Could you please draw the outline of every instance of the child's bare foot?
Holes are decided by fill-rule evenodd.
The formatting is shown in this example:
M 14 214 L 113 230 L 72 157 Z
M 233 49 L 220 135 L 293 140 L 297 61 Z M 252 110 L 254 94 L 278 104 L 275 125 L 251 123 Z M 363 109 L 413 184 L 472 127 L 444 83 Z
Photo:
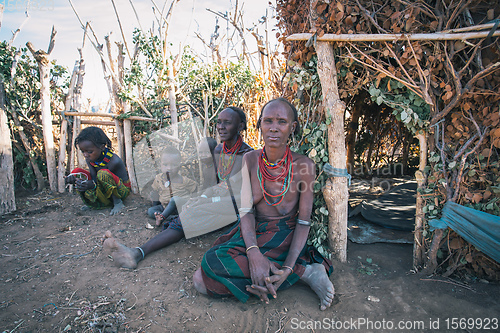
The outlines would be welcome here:
M 139 261 L 143 259 L 143 256 L 139 248 L 130 248 L 118 242 L 116 238 L 115 239 L 109 230 L 105 233 L 103 240 L 103 247 L 106 252 L 113 257 L 113 259 L 119 267 L 131 269 L 135 269 Z
M 111 215 L 115 215 L 117 214 L 125 207 L 122 201 L 120 200 L 116 200 L 118 201 L 114 202 L 114 206 L 111 211 L 110 214 Z
M 330 306 L 333 300 L 334 296 L 334 287 L 332 283 L 329 279 L 324 266 L 318 263 L 313 263 L 315 264 L 307 265 L 304 273 L 301 278 L 301 280 L 308 284 L 319 297 L 321 302 L 320 307 L 321 311 L 323 311 Z
M 162 226 L 160 225 L 163 223 L 164 217 L 161 213 L 157 212 L 155 212 L 156 227 Z

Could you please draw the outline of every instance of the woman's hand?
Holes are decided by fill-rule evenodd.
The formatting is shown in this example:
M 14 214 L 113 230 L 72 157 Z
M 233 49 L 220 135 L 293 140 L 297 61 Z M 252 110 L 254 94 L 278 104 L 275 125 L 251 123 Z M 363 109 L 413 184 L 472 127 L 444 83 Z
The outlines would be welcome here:
M 281 285 L 286 279 L 292 273 L 290 269 L 286 268 L 279 269 L 270 262 L 270 269 L 273 275 L 269 276 L 264 279 L 265 286 L 262 286 L 254 284 L 247 286 L 246 290 L 260 298 L 261 300 L 266 302 L 266 305 L 268 302 L 268 294 L 271 294 L 275 299 L 277 296 L 277 291 Z
M 273 272 L 278 269 L 265 257 L 264 257 L 257 248 L 252 250 L 247 253 L 249 264 L 250 275 L 252 280 L 252 285 L 247 286 L 247 291 L 256 295 L 263 301 L 265 301 L 267 304 L 269 300 L 267 294 L 270 293 L 276 298 L 276 293 L 274 288 L 270 279 L 270 272 Z
M 75 183 L 76 185 L 76 190 L 83 192 L 87 190 L 94 189 L 96 184 L 95 183 L 93 180 L 86 180 L 76 179 Z
M 283 267 L 280 269 L 277 268 L 273 265 L 271 268 L 273 275 L 269 277 L 269 281 L 273 288 L 273 290 L 268 290 L 271 294 L 275 295 L 277 291 L 281 285 L 287 278 L 292 272 L 289 268 Z
M 265 285 L 265 278 L 269 277 L 270 272 L 271 268 L 271 262 L 265 257 L 261 254 L 258 248 L 255 248 L 248 251 L 247 257 L 248 255 L 250 275 L 252 280 L 252 284 L 263 286 Z

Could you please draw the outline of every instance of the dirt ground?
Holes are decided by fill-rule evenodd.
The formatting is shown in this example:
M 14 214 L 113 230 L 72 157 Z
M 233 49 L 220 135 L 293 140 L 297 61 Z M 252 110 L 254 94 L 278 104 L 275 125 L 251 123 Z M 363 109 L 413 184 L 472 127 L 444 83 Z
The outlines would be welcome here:
M 133 195 L 125 201 L 126 208 L 123 215 L 109 216 L 109 210 L 80 211 L 82 204 L 78 195 L 42 192 L 36 195 L 18 197 L 18 211 L 0 218 L 0 271 L 0 332 L 263 332 L 382 331 L 433 332 L 437 331 L 464 332 L 492 331 L 499 325 L 500 303 L 499 285 L 478 280 L 460 281 L 433 276 L 429 277 L 412 271 L 412 245 L 379 243 L 370 245 L 348 244 L 348 263 L 333 262 L 335 269 L 331 277 L 336 289 L 334 304 L 327 310 L 320 313 L 317 296 L 305 285 L 299 284 L 278 294 L 278 298 L 266 305 L 253 298 L 244 305 L 233 298 L 213 299 L 196 293 L 190 278 L 198 266 L 202 256 L 221 232 L 185 240 L 151 255 L 132 271 L 115 267 L 111 259 L 103 253 L 100 241 L 105 230 L 111 230 L 115 236 L 128 246 L 139 246 L 159 231 L 146 229 L 147 218 L 145 211 L 149 204 L 139 196 Z

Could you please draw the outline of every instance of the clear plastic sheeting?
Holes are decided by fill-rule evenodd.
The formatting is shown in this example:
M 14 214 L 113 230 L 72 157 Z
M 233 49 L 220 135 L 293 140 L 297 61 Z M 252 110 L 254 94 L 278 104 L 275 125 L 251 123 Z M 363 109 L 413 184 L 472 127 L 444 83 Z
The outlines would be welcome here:
M 451 202 L 446 202 L 442 211 L 442 217 L 439 219 L 430 220 L 429 224 L 432 230 L 437 229 L 445 229 L 448 227 L 454 231 L 478 249 L 496 261 L 500 263 L 500 217 L 483 212 L 470 208 Z
M 212 157 L 208 152 L 208 144 L 202 134 L 204 127 L 198 118 L 177 123 L 177 137 L 171 127 L 164 128 L 154 132 L 140 140 L 133 149 L 136 176 L 141 196 L 152 200 L 158 192 L 158 185 L 163 193 L 163 200 L 159 200 L 165 208 L 167 202 L 173 195 L 177 210 L 175 215 L 179 215 L 186 238 L 198 236 L 221 228 L 237 221 L 240 194 L 241 190 L 241 171 L 228 180 L 217 184 L 216 165 L 219 155 Z M 167 149 L 172 151 L 172 146 L 179 151 L 181 156 L 179 177 L 173 177 L 171 173 L 167 176 L 162 170 L 162 164 L 168 164 L 163 155 Z M 192 185 L 183 189 L 183 184 L 191 183 L 196 181 L 196 190 L 191 192 Z M 241 156 L 236 156 L 240 161 L 241 166 Z
M 133 149 L 134 163 L 137 182 L 141 196 L 149 199 L 152 190 L 151 186 L 155 177 L 161 173 L 161 156 L 163 151 L 168 147 L 173 147 L 179 150 L 181 154 L 181 168 L 180 172 L 181 176 L 186 177 L 195 181 L 200 185 L 203 181 L 199 167 L 198 146 L 201 139 L 203 126 L 198 117 L 177 123 L 178 137 L 175 136 L 172 126 L 165 127 L 146 136 L 137 143 Z

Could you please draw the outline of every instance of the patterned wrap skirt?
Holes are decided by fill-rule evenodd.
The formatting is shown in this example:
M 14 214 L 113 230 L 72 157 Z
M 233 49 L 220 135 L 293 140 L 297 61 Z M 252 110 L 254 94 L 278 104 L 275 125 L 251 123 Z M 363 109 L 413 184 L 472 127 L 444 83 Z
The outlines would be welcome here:
M 113 173 L 108 169 L 100 169 L 97 173 L 96 188 L 79 193 L 84 203 L 88 206 L 96 209 L 100 209 L 113 206 L 113 202 L 111 198 L 112 195 L 120 199 L 124 199 L 131 193 L 131 187 L 130 180 L 124 181 Z M 84 173 L 90 181 L 91 177 L 89 171 L 80 168 L 76 168 L 70 173 Z
M 201 263 L 202 275 L 209 296 L 226 296 L 233 295 L 239 299 L 244 304 L 252 294 L 246 291 L 246 286 L 251 284 L 248 258 L 245 252 L 246 248 L 244 240 L 241 234 L 240 224 L 238 223 L 227 233 L 219 237 L 212 248 L 205 253 Z M 279 268 L 284 264 L 292 241 L 297 220 L 297 216 L 273 220 L 256 220 L 256 228 L 257 244 L 262 254 Z M 320 263 L 324 265 L 329 276 L 333 270 L 331 262 L 323 257 L 315 248 L 306 244 L 302 250 L 293 268 L 293 272 L 281 286 L 278 290 L 285 290 L 298 281 L 305 271 L 305 266 L 314 263 Z

